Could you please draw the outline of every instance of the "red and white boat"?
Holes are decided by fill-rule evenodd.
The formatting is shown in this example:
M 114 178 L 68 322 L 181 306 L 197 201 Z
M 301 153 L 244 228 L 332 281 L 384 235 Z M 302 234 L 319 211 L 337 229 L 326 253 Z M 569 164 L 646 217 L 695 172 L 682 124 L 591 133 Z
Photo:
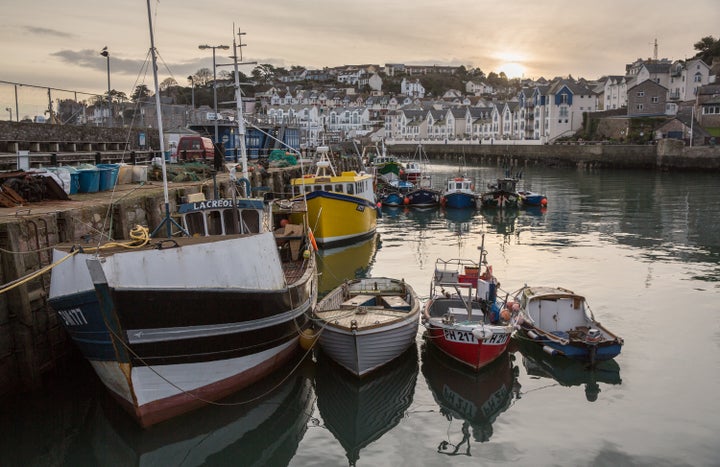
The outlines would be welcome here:
M 517 314 L 512 306 L 508 308 L 505 303 L 497 299 L 497 290 L 498 284 L 492 273 L 492 267 L 486 263 L 484 249 L 481 245 L 481 259 L 480 263 L 465 259 L 437 260 L 433 279 L 431 285 L 431 297 L 426 304 L 422 319 L 427 330 L 426 339 L 448 356 L 477 371 L 494 361 L 506 351 L 517 320 Z M 481 266 L 486 270 L 480 274 Z

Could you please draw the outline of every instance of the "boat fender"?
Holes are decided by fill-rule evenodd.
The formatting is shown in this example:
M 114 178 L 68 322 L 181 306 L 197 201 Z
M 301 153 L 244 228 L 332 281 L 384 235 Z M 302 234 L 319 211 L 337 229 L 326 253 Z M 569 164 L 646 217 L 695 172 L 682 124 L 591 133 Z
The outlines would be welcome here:
M 532 338 L 533 339 L 538 339 L 538 335 L 533 331 L 532 330 L 528 330 L 527 332 L 528 336 Z
M 409 205 L 410 203 L 410 199 L 408 197 L 404 197 L 403 202 L 404 205 Z
M 317 251 L 318 251 L 318 246 L 316 240 L 312 231 L 312 229 L 308 229 L 308 236 L 312 245 L 314 250 Z
M 299 341 L 302 349 L 305 350 L 309 350 L 314 345 L 316 341 L 318 336 L 312 329 L 306 329 L 301 332 Z
M 476 339 L 481 340 L 489 339 L 493 334 L 494 333 L 490 330 L 486 330 L 488 329 L 480 328 L 482 329 L 473 329 L 472 332 Z
M 559 353 L 557 350 L 550 347 L 546 345 L 547 346 L 543 346 L 542 349 L 543 351 L 550 355 L 558 355 Z

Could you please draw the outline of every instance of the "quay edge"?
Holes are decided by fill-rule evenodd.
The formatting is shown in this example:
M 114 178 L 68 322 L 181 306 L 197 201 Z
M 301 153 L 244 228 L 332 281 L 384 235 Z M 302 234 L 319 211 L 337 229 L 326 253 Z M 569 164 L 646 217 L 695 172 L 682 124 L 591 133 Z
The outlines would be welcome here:
M 422 145 L 430 160 L 456 162 L 465 159 L 466 164 L 495 164 L 505 166 L 541 165 L 546 166 L 592 168 L 641 169 L 702 171 L 720 171 L 720 146 L 709 146 L 687 147 L 682 141 L 669 139 L 659 141 L 657 145 L 632 145 L 582 144 L 524 145 L 504 144 L 465 144 L 453 142 Z M 417 148 L 417 143 L 387 144 L 388 152 L 403 158 L 412 158 Z

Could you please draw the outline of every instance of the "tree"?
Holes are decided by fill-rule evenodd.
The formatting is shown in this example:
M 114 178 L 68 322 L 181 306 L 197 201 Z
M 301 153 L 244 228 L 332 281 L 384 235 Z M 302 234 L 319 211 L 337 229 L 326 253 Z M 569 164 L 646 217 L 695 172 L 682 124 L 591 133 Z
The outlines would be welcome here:
M 262 64 L 257 66 L 252 70 L 252 74 L 253 78 L 259 82 L 266 83 L 272 81 L 276 73 L 275 68 L 270 64 Z
M 213 78 L 213 74 L 211 70 L 207 68 L 200 68 L 193 76 L 193 80 L 196 86 L 207 86 L 211 82 Z
M 172 77 L 168 77 L 159 84 L 159 87 L 161 91 L 165 91 L 174 86 L 178 86 L 178 85 L 177 81 L 173 78 Z
M 147 85 L 143 84 L 137 86 L 134 91 L 130 98 L 133 102 L 137 102 L 142 100 L 152 95 Z
M 694 44 L 694 48 L 699 51 L 694 58 L 700 58 L 707 64 L 711 66 L 714 58 L 720 58 L 720 40 L 716 40 L 713 36 L 706 36 Z

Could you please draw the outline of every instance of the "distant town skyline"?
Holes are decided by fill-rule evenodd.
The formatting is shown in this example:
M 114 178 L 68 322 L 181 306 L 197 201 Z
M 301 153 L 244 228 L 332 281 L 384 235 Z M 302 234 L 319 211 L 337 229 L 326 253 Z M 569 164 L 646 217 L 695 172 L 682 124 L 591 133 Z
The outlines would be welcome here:
M 486 0 L 457 0 L 441 4 L 424 0 L 386 2 L 374 0 L 356 3 L 322 0 L 299 3 L 286 0 L 263 2 L 219 0 L 203 3 L 186 0 L 152 1 L 160 81 L 171 76 L 181 85 L 188 85 L 187 76 L 202 68 L 212 69 L 212 50 L 198 50 L 199 44 L 233 46 L 233 24 L 244 32 L 243 59 L 288 68 L 297 65 L 315 69 L 349 64 L 390 63 L 477 67 L 486 73 L 503 71 L 509 77 L 539 78 L 571 75 L 590 79 L 625 73 L 625 65 L 639 58 L 652 58 L 655 39 L 658 43 L 658 58 L 685 59 L 695 55 L 693 44 L 706 36 L 719 37 L 720 2 L 716 0 L 692 0 L 680 3 L 669 0 L 546 1 L 517 0 L 503 3 Z M 145 1 L 35 0 L 29 3 L 18 0 L 5 0 L 2 8 L 8 21 L 0 31 L 0 80 L 100 94 L 107 92 L 107 59 L 99 53 L 106 46 L 109 54 L 111 88 L 129 95 L 139 83 L 153 88 L 152 74 L 148 65 L 149 36 Z M 0 103 L 4 107 L 14 104 L 8 85 L 0 85 Z M 231 50 L 217 50 L 216 63 L 230 63 Z M 248 75 L 253 66 L 247 65 L 241 68 Z M 217 69 L 231 71 L 231 66 Z

